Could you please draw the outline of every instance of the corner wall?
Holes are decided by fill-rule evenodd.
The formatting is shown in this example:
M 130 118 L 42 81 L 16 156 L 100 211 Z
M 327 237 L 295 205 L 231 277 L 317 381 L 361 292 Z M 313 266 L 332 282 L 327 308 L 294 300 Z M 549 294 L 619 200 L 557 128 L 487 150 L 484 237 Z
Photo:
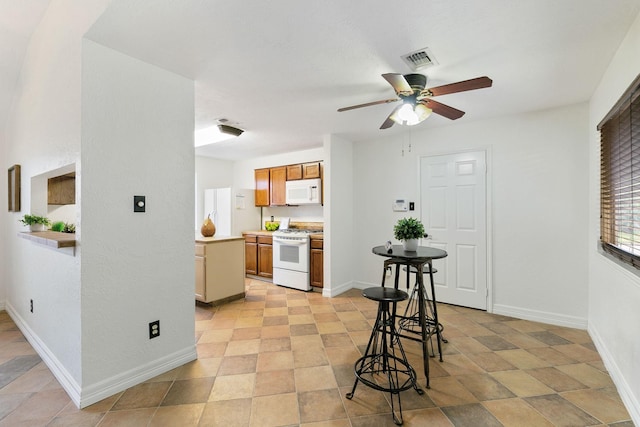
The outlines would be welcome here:
M 324 279 L 323 296 L 329 297 L 338 295 L 352 288 L 356 274 L 352 261 L 355 256 L 354 246 L 361 236 L 355 231 L 356 223 L 354 215 L 354 177 L 353 173 L 354 155 L 353 143 L 335 135 L 327 135 L 324 139 L 324 149 L 326 154 L 324 182 L 326 194 L 331 195 L 325 198 L 324 257 Z
M 82 143 L 81 158 L 82 242 L 83 258 L 81 267 L 82 377 L 81 407 L 87 405 L 196 358 L 194 324 L 194 192 L 195 160 L 193 144 L 194 86 L 192 81 L 89 41 L 84 40 L 82 60 Z M 146 213 L 133 212 L 133 195 L 146 195 Z M 160 319 L 161 336 L 149 340 L 148 323 Z
M 20 164 L 22 168 L 21 190 L 21 212 L 13 213 L 0 208 L 0 226 L 3 230 L 0 244 L 5 264 L 0 272 L 1 282 L 5 289 L 7 311 L 70 393 L 79 393 L 82 382 L 81 348 L 80 265 L 82 254 L 81 247 L 76 248 L 75 257 L 67 252 L 55 251 L 17 237 L 17 233 L 26 229 L 17 222 L 26 213 L 32 213 L 31 196 L 31 177 L 80 161 L 81 98 L 81 37 L 108 5 L 109 0 L 96 0 L 89 2 L 82 0 L 52 0 L 29 43 L 16 88 L 4 135 L 2 160 L 10 165 Z M 70 10 L 82 11 L 69 20 Z M 29 300 L 34 299 L 34 313 L 29 310 Z
M 624 267 L 599 252 L 598 247 L 600 232 L 599 216 L 600 160 L 599 136 L 596 127 L 640 72 L 640 16 L 638 16 L 611 62 L 590 102 L 588 131 L 589 135 L 589 231 L 588 235 L 589 265 L 589 331 L 603 359 L 634 422 L 640 426 L 640 333 L 640 271 Z

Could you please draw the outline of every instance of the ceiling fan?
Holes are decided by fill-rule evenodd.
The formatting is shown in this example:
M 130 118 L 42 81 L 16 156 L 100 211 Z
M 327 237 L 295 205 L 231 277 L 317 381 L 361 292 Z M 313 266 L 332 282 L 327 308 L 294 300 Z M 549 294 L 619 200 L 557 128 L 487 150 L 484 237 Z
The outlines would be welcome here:
M 359 108 L 399 101 L 403 104 L 396 107 L 381 125 L 380 129 L 390 128 L 394 123 L 410 125 L 418 124 L 427 118 L 432 112 L 452 120 L 462 117 L 465 112 L 435 101 L 432 97 L 483 88 L 492 87 L 492 80 L 486 76 L 426 89 L 427 76 L 420 74 L 410 74 L 389 73 L 381 75 L 394 89 L 398 97 L 340 108 L 336 111 L 341 112 Z

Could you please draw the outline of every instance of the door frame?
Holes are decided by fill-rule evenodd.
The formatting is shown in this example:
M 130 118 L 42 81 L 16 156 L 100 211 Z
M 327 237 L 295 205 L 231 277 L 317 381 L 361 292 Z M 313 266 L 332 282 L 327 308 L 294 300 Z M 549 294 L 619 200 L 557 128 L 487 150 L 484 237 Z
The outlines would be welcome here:
M 421 164 L 422 158 L 429 157 L 447 155 L 456 155 L 470 152 L 485 151 L 485 163 L 486 169 L 485 180 L 486 202 L 486 255 L 487 259 L 486 272 L 487 272 L 486 283 L 487 290 L 486 303 L 488 313 L 493 313 L 494 298 L 493 297 L 493 217 L 492 213 L 493 185 L 493 179 L 492 175 L 493 167 L 493 154 L 491 146 L 480 146 L 463 150 L 443 151 L 433 151 L 427 150 L 417 155 L 417 182 L 416 186 L 418 195 L 422 193 L 421 182 Z M 420 203 L 418 209 L 418 213 L 422 218 L 422 203 Z

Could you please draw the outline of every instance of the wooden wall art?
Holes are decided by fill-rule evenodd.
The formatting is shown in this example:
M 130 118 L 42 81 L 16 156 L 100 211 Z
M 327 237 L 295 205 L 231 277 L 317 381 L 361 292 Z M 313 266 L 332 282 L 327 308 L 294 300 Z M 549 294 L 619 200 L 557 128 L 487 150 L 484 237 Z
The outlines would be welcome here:
M 20 212 L 20 198 L 21 200 L 20 187 L 21 180 L 20 173 L 20 165 L 14 165 L 8 169 L 8 212 Z

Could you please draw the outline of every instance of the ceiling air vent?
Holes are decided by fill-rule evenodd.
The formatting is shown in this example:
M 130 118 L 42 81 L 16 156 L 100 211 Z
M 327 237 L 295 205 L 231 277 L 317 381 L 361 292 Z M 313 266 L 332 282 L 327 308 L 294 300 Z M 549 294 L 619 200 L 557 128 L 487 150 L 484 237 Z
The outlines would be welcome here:
M 415 71 L 435 65 L 437 65 L 437 62 L 431 52 L 428 48 L 424 48 L 404 55 L 403 54 L 402 58 L 407 65 L 413 70 Z

